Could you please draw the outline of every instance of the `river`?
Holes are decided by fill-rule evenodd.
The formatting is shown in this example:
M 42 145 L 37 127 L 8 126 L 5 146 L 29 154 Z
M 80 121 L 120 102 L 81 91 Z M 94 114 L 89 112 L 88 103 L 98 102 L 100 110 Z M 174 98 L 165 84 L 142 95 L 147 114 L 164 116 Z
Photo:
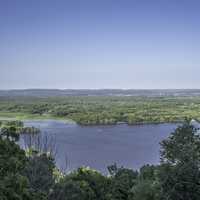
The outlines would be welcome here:
M 60 121 L 50 120 L 33 120 L 29 121 L 25 121 L 25 126 L 33 126 L 41 129 L 41 135 L 45 135 L 49 138 L 54 138 L 56 146 L 56 165 L 62 169 L 72 170 L 81 166 L 89 166 L 105 173 L 107 172 L 107 166 L 116 163 L 120 166 L 137 169 L 145 164 L 158 164 L 160 159 L 160 155 L 159 153 L 160 147 L 159 143 L 164 139 L 168 137 L 169 135 L 177 126 L 176 124 L 138 125 L 130 126 L 125 124 L 104 126 L 80 126 L 76 124 L 69 123 L 69 124 Z M 24 140 L 24 136 L 21 136 L 21 145 Z

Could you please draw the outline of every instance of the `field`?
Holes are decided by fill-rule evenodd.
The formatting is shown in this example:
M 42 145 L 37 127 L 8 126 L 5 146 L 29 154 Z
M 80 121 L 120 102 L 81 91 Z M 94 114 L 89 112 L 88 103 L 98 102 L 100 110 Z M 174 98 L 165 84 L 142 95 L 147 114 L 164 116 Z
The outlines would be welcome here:
M 5 96 L 0 98 L 0 118 L 30 119 L 50 119 L 48 118 L 67 120 L 72 120 L 82 125 L 92 125 L 124 123 L 132 124 L 145 123 L 179 122 L 184 120 L 184 118 L 193 118 L 200 121 L 200 96 L 181 96 L 177 97 L 173 96 L 150 97 L 140 96 L 67 96 L 63 97 L 59 96 L 55 97 L 6 97 Z

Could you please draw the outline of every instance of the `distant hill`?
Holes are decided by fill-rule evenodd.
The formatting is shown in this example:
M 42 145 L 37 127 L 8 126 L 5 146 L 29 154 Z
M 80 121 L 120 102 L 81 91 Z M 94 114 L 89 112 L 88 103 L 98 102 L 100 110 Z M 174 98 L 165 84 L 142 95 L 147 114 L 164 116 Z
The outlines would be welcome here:
M 21 96 L 40 97 L 44 97 L 65 96 L 146 96 L 150 97 L 159 96 L 200 96 L 200 89 L 166 89 L 162 90 L 158 89 L 150 90 L 142 90 L 130 89 L 126 90 L 120 89 L 81 89 L 82 90 L 68 89 L 63 90 L 55 89 L 28 89 L 24 90 L 0 90 L 0 97 L 14 97 Z

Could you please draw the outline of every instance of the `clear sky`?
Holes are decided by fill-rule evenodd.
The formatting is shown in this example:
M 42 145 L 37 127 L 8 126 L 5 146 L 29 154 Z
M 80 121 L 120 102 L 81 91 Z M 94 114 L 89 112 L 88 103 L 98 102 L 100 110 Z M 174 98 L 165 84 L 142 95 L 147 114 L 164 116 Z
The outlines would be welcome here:
M 134 88 L 138 89 L 143 88 L 200 88 L 200 1 L 190 0 L 0 0 L 0 89 L 41 88 Z

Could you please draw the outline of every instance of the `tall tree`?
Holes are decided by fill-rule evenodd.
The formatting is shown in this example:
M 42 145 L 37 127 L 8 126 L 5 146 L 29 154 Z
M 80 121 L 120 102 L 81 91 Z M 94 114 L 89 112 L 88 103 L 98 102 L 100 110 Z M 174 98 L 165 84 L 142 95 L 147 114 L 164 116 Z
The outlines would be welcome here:
M 161 154 L 162 165 L 160 167 L 160 181 L 162 189 L 163 195 L 163 199 L 178 200 L 200 200 L 200 137 L 196 129 L 187 121 L 183 125 L 178 127 L 170 136 L 168 139 L 164 140 L 161 144 L 162 149 Z

